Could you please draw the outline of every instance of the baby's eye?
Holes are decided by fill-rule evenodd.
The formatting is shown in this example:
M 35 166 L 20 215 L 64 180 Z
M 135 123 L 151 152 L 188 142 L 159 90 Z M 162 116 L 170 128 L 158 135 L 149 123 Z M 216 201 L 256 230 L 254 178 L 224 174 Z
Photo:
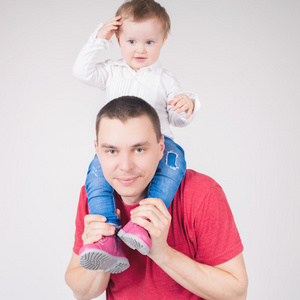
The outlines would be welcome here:
M 153 44 L 153 41 L 147 41 L 146 43 L 149 45 Z
M 131 44 L 135 44 L 135 41 L 133 40 L 129 40 L 130 45 Z

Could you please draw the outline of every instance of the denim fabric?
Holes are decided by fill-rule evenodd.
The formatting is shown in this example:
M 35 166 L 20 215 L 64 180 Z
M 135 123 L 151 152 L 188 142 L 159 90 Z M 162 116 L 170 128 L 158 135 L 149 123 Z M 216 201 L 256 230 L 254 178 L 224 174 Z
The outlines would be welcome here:
M 186 170 L 186 164 L 184 156 L 184 150 L 171 139 L 165 136 L 165 147 L 164 154 L 158 165 L 155 175 L 149 185 L 148 190 L 147 198 L 158 198 L 163 200 L 163 201 L 168 209 L 174 197 L 182 179 L 184 178 Z M 98 159 L 96 154 L 89 167 L 85 184 L 88 199 L 89 211 L 90 214 L 97 214 L 105 216 L 107 219 L 107 223 L 113 224 L 114 226 L 119 227 L 121 222 L 115 213 L 116 207 L 114 196 L 114 190 L 106 180 L 103 175 L 101 166 Z
M 177 144 L 171 139 L 165 136 L 165 148 L 163 157 L 160 161 L 157 169 L 155 175 L 149 185 L 147 198 L 157 198 L 162 199 L 168 209 L 171 204 L 178 188 L 181 182 L 185 175 L 186 169 L 186 163 L 185 159 L 184 150 Z
M 115 227 L 119 227 L 121 223 L 118 217 L 115 213 L 116 207 L 114 196 L 114 190 L 104 177 L 100 163 L 97 154 L 94 158 L 90 164 L 86 180 L 86 190 L 88 199 L 89 211 L 90 214 L 96 214 L 105 216 L 107 218 L 107 222 L 115 226 Z

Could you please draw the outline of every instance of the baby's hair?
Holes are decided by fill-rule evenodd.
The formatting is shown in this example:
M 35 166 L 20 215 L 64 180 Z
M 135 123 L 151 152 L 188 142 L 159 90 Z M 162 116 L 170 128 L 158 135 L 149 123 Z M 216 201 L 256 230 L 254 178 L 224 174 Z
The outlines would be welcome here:
M 127 1 L 122 5 L 119 8 L 116 13 L 116 16 L 122 16 L 123 19 L 132 18 L 133 21 L 136 22 L 144 21 L 149 19 L 155 17 L 160 21 L 163 29 L 164 36 L 167 36 L 170 30 L 171 25 L 170 18 L 164 7 L 163 7 L 158 3 L 153 0 L 130 0 L 132 1 Z

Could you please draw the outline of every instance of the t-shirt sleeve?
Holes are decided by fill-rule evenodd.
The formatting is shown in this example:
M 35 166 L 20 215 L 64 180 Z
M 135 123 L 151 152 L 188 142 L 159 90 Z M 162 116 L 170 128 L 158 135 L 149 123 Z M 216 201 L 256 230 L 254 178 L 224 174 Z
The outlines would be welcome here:
M 81 189 L 77 211 L 76 220 L 75 225 L 76 223 L 75 239 L 73 248 L 73 252 L 78 255 L 79 255 L 79 251 L 83 244 L 82 237 L 82 235 L 84 231 L 84 217 L 89 213 L 88 210 L 88 202 L 85 187 L 84 185 Z
M 225 195 L 221 187 L 217 185 L 212 186 L 206 196 L 201 203 L 195 221 L 195 228 L 198 228 L 197 238 L 198 252 L 197 250 L 196 260 L 202 263 L 213 266 L 226 262 L 233 258 L 243 251 L 243 246 L 230 208 Z

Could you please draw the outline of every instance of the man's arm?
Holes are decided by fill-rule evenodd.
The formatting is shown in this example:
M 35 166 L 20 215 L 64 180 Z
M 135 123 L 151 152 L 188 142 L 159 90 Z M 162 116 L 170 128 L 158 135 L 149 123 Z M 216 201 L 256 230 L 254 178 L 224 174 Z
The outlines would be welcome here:
M 106 289 L 108 282 L 110 278 L 110 274 L 107 273 L 103 270 L 96 270 L 96 271 L 84 269 L 84 268 L 80 266 L 79 261 L 79 257 L 77 254 L 73 253 L 68 267 L 66 272 L 65 279 L 68 285 L 72 290 L 76 299 L 81 300 L 89 300 L 97 297 L 101 295 Z
M 214 267 L 199 263 L 170 247 L 167 243 L 167 237 L 171 221 L 171 216 L 164 204 L 160 199 L 149 198 L 140 202 L 141 205 L 132 211 L 132 221 L 145 228 L 149 232 L 152 242 L 152 247 L 148 255 L 151 259 L 161 267 L 166 273 L 183 287 L 202 298 L 208 299 L 227 299 L 231 300 L 246 299 L 247 289 L 247 276 L 242 254 L 237 255 L 236 257 L 224 263 Z
M 220 265 L 212 267 L 204 264 L 201 264 L 191 259 L 185 255 L 169 247 L 169 249 L 161 255 L 155 256 L 149 255 L 166 273 L 182 286 L 193 293 L 205 299 L 220 299 L 224 300 L 227 299 L 231 300 L 246 299 L 247 287 L 247 277 L 243 258 L 242 254 L 237 255 L 236 257 Z
M 88 270 L 80 266 L 79 261 L 79 257 L 77 254 L 73 253 L 68 267 L 66 273 L 65 278 L 66 282 L 73 291 L 75 298 L 79 300 L 86 300 L 90 299 L 95 298 L 102 294 L 106 289 L 111 275 L 103 270 Z M 82 236 L 83 242 L 84 245 L 88 244 L 92 244 L 100 239 L 104 236 L 108 236 L 113 235 L 115 231 L 115 227 L 109 224 L 105 223 L 106 219 L 105 217 L 98 215 L 86 215 L 84 219 L 84 232 Z

